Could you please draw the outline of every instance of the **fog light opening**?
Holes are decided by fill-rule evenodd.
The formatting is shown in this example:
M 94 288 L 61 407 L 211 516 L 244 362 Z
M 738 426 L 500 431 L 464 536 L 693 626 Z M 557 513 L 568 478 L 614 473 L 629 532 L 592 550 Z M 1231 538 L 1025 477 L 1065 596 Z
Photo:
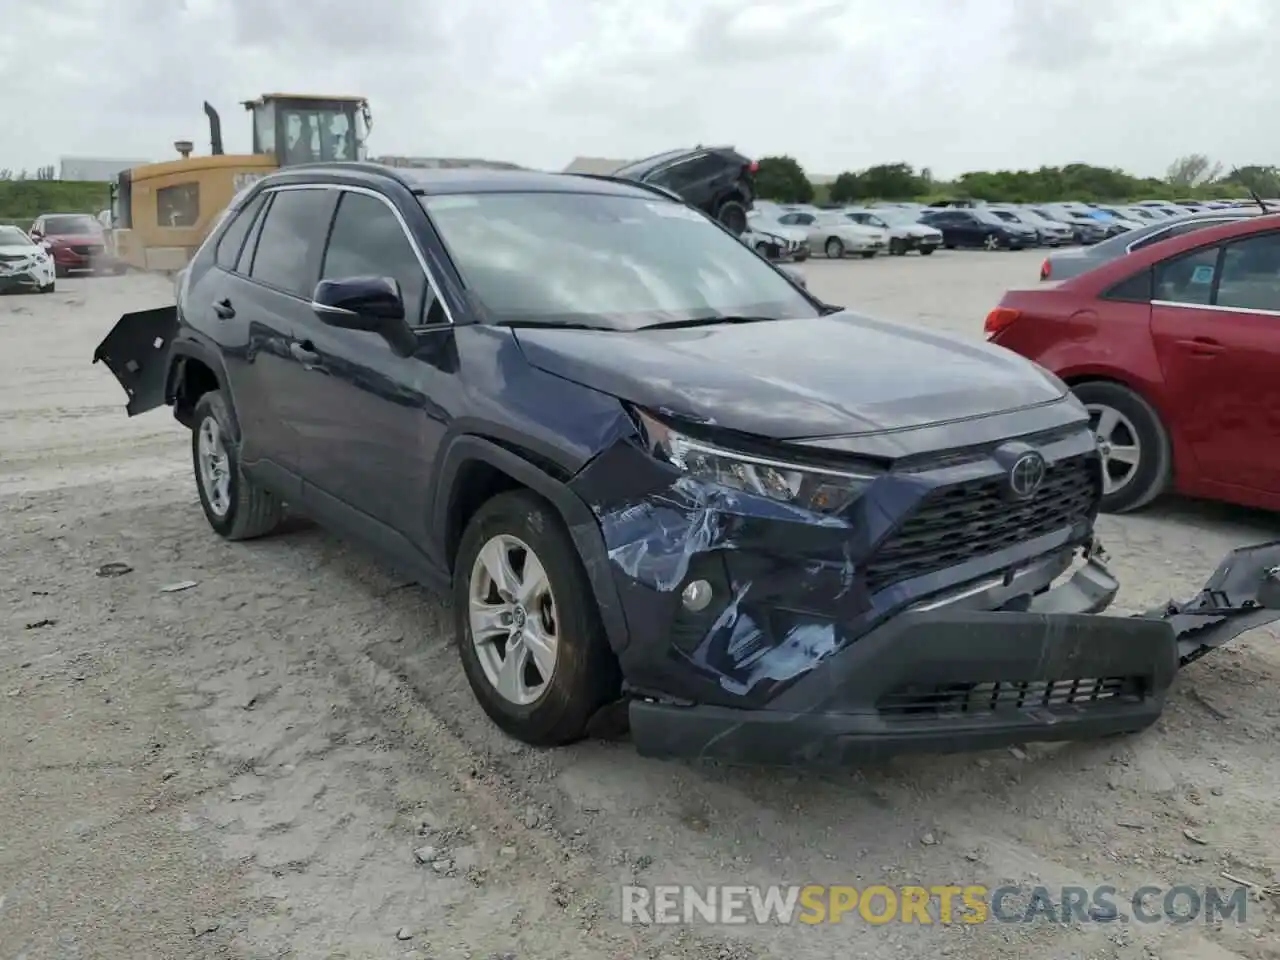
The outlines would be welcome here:
M 696 613 L 703 611 L 709 606 L 713 597 L 713 588 L 707 580 L 700 579 L 692 581 L 686 585 L 681 594 L 682 604 L 686 610 Z

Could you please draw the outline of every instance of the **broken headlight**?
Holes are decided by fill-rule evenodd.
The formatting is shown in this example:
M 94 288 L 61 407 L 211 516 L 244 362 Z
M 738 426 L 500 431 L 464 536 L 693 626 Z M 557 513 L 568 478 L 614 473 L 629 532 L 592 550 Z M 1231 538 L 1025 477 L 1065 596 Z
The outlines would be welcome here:
M 855 501 L 878 475 L 873 472 L 830 470 L 788 463 L 752 454 L 732 451 L 688 436 L 647 414 L 637 411 L 651 449 L 685 472 L 700 480 L 748 493 L 766 497 L 804 509 L 825 514 L 838 513 Z

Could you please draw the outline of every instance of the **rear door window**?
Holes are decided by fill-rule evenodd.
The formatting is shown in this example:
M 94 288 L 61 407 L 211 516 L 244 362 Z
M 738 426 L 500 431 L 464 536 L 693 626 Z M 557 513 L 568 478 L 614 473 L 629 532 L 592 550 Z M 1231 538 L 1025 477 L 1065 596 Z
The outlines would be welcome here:
M 1168 259 L 1155 265 L 1153 299 L 1170 303 L 1194 305 L 1211 305 L 1221 246 L 1214 245 Z
M 307 299 L 311 297 L 319 271 L 319 262 L 337 192 L 326 189 L 294 189 L 276 191 L 260 231 L 250 273 L 251 278 L 297 297 Z

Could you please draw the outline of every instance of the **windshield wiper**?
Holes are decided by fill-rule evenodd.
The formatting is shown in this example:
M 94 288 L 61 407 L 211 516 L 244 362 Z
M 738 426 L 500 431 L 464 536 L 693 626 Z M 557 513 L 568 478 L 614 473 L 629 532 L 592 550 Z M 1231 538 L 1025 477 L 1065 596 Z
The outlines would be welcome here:
M 594 330 L 599 331 L 616 332 L 615 328 L 581 323 L 550 320 L 510 320 L 495 322 L 494 326 L 513 328 Z
M 667 321 L 651 324 L 638 328 L 640 330 L 669 329 L 678 329 L 725 324 L 741 324 L 778 321 L 780 318 L 768 316 L 732 315 L 713 315 L 715 316 Z

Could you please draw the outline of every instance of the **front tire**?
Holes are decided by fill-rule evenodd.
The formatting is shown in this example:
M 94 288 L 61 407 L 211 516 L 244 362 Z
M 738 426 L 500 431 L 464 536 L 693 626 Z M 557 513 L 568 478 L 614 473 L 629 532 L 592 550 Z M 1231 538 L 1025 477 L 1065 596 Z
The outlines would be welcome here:
M 192 448 L 193 468 L 201 505 L 209 524 L 219 536 L 232 542 L 264 536 L 275 528 L 283 517 L 283 504 L 272 494 L 243 474 L 239 459 L 239 445 L 235 438 L 234 423 L 220 391 L 210 391 L 200 397 L 193 412 Z
M 907 254 L 906 246 L 904 241 L 900 239 L 895 238 L 890 240 L 888 253 L 891 255 L 900 256 Z
M 50 294 L 56 292 L 56 281 L 52 281 L 49 283 L 38 287 L 36 291 L 40 294 Z
M 984 237 L 982 244 L 983 249 L 990 251 L 994 251 L 1000 248 L 1000 242 L 998 237 L 992 234 Z
M 932 247 L 922 247 L 918 250 L 921 256 L 928 256 L 933 254 L 936 248 Z
M 1072 389 L 1087 409 L 1103 456 L 1104 485 L 1101 509 L 1108 513 L 1127 513 L 1142 508 L 1166 491 L 1171 482 L 1173 473 L 1172 450 L 1167 431 L 1155 410 L 1139 394 L 1119 384 L 1105 381 L 1080 383 Z
M 607 645 L 591 587 L 574 544 L 555 511 L 530 491 L 516 491 L 498 495 L 480 507 L 464 531 L 454 563 L 453 585 L 456 640 L 468 682 L 486 714 L 507 734 L 532 746 L 559 746 L 583 738 L 592 715 L 619 695 L 620 681 L 617 663 Z

